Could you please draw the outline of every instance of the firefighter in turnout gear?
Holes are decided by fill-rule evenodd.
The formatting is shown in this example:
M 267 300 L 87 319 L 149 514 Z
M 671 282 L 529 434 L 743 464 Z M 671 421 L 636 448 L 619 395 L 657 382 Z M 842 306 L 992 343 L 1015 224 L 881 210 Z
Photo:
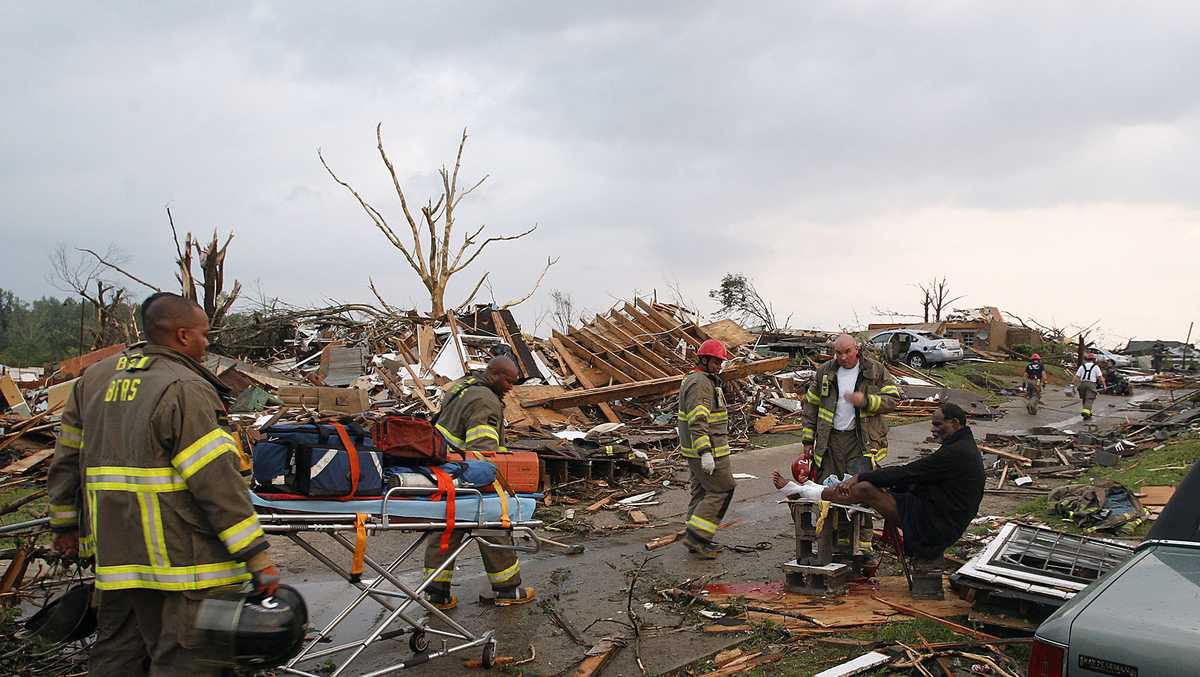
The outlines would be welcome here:
M 1046 382 L 1046 376 L 1045 367 L 1041 362 L 1039 353 L 1033 353 L 1025 371 L 1025 395 L 1027 412 L 1032 415 L 1037 413 L 1038 404 Z
M 893 378 L 880 363 L 860 355 L 859 346 L 852 336 L 841 334 L 834 342 L 835 358 L 821 365 L 804 397 L 802 438 L 806 454 L 818 470 L 816 479 L 820 482 L 831 475 L 858 474 L 879 466 L 887 454 L 887 429 L 882 417 L 895 409 L 901 393 Z
M 484 453 L 507 453 L 504 443 L 503 396 L 510 391 L 518 378 L 518 368 L 510 357 L 500 356 L 492 359 L 484 372 L 459 379 L 448 384 L 443 389 L 442 406 L 435 426 L 449 447 L 462 453 L 467 460 L 486 460 Z M 495 605 L 502 606 L 524 604 L 535 599 L 535 590 L 531 587 L 523 588 L 518 560 L 515 551 L 489 548 L 477 540 L 487 576 L 495 594 Z M 446 542 L 436 534 L 429 534 L 424 559 L 426 576 L 434 573 L 461 543 L 463 532 L 455 529 Z M 451 560 L 427 588 L 426 597 L 437 608 L 448 609 L 457 606 L 457 599 L 451 592 L 454 564 Z M 487 540 L 500 546 L 512 547 L 513 543 L 511 535 L 488 535 Z M 507 496 L 498 476 L 496 491 L 501 500 L 502 510 L 507 512 Z
M 1074 379 L 1082 403 L 1081 414 L 1084 420 L 1090 419 L 1093 415 L 1093 405 L 1099 389 L 1104 389 L 1106 381 L 1101 367 L 1096 363 L 1096 357 L 1094 353 L 1088 352 L 1083 363 L 1078 368 Z
M 736 483 L 732 475 L 729 461 L 728 414 L 720 374 L 722 364 L 729 356 L 723 343 L 713 338 L 703 342 L 697 352 L 697 367 L 681 384 L 677 417 L 679 442 L 682 454 L 688 461 L 691 484 L 691 497 L 685 535 L 682 541 L 692 555 L 702 559 L 715 559 L 721 549 L 712 542 L 716 532 L 730 505 Z
M 272 595 L 280 581 L 267 553 L 268 543 L 251 504 L 245 481 L 239 471 L 239 443 L 230 433 L 221 396 L 229 390 L 200 364 L 207 346 L 208 318 L 194 302 L 173 294 L 158 293 L 146 300 L 140 313 L 148 341 L 91 366 L 76 383 L 66 404 L 48 482 L 53 548 L 65 557 L 80 556 L 93 560 L 99 611 L 97 639 L 90 653 L 89 675 L 131 677 L 149 674 L 199 676 L 220 674 L 220 668 L 204 661 L 208 654 L 193 620 L 200 603 L 210 589 L 254 580 L 258 593 Z

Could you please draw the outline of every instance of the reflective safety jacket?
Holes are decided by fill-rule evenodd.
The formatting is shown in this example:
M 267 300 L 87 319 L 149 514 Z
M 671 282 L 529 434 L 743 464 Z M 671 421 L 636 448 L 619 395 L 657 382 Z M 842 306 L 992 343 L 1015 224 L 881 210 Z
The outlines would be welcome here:
M 459 451 L 507 452 L 504 443 L 503 405 L 499 397 L 477 376 L 467 376 L 447 384 L 443 389 L 442 406 L 435 426 L 450 446 Z
M 96 588 L 103 590 L 136 588 L 169 591 L 197 590 L 241 582 L 251 578 L 245 563 L 269 547 L 239 471 L 237 441 L 226 429 L 227 417 L 217 390 L 226 388 L 201 366 L 186 356 L 160 346 L 133 347 L 90 367 L 76 383 L 65 407 L 48 483 L 51 527 L 57 532 L 79 529 L 81 555 L 95 558 Z
M 855 429 L 861 437 L 862 447 L 875 467 L 887 456 L 887 428 L 881 416 L 895 410 L 901 394 L 896 382 L 882 364 L 865 356 L 859 355 L 860 372 L 854 389 L 866 396 L 866 405 L 855 410 Z M 839 365 L 835 359 L 824 363 L 818 368 L 811 384 L 804 396 L 802 418 L 802 442 L 814 444 L 813 454 L 816 467 L 820 467 L 821 460 L 827 448 L 838 401 L 843 397 L 839 391 L 837 372 Z
M 681 384 L 677 416 L 679 442 L 683 457 L 696 458 L 707 452 L 718 458 L 730 454 L 728 434 L 728 413 L 720 377 L 697 370 L 689 374 Z

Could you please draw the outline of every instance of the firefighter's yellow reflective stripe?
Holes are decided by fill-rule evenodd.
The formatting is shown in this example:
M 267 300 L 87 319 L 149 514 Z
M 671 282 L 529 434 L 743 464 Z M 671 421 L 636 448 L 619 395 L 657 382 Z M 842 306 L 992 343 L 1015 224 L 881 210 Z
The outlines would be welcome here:
M 687 526 L 695 529 L 703 533 L 711 535 L 715 534 L 718 528 L 717 524 L 713 522 L 696 515 L 691 515 L 687 522 Z
M 803 440 L 808 441 L 812 441 L 815 436 L 814 429 L 810 427 L 804 427 L 801 432 Z
M 721 445 L 713 448 L 713 454 L 715 458 L 726 456 L 730 454 L 730 445 Z
M 251 575 L 240 562 L 233 561 L 191 566 L 161 567 L 142 565 L 96 566 L 96 588 L 103 590 L 112 590 L 136 588 L 169 591 L 196 590 L 243 582 L 250 579 Z
M 139 492 L 169 492 L 186 490 L 186 484 L 174 468 L 146 468 L 115 466 L 95 466 L 86 469 L 86 485 L 89 491 L 105 490 Z
M 249 517 L 220 532 L 218 536 L 231 554 L 235 555 L 246 548 L 256 539 L 265 535 L 255 514 L 251 514 Z
M 822 420 L 827 422 L 832 423 L 834 419 L 834 412 L 830 410 L 823 407 L 818 408 L 818 417 Z
M 66 447 L 77 449 L 83 448 L 84 433 L 83 429 L 63 423 L 60 427 L 58 438 L 59 443 Z
M 868 414 L 873 414 L 878 412 L 882 403 L 882 399 L 879 395 L 873 394 L 868 394 L 865 410 Z
M 728 421 L 728 411 L 714 411 L 716 412 L 711 412 L 708 421 L 715 423 L 719 423 Z
M 1085 408 L 1083 410 L 1082 408 L 1082 413 L 1086 415 L 1091 415 L 1093 410 Z
M 213 460 L 228 452 L 236 452 L 236 443 L 233 437 L 223 429 L 218 427 L 203 436 L 184 449 L 172 458 L 171 463 L 185 480 L 197 473 Z
M 821 465 L 822 461 L 822 455 L 814 452 L 813 456 L 814 466 L 815 468 L 819 469 Z
M 805 396 L 806 401 L 814 405 L 819 405 L 821 401 L 819 395 L 815 391 L 811 390 L 806 391 Z
M 439 583 L 452 583 L 453 577 L 453 573 L 452 569 L 448 568 L 443 570 L 433 577 L 432 582 Z M 426 567 L 424 570 L 424 575 L 428 577 L 437 569 Z
M 435 427 L 451 445 L 457 449 L 461 450 L 465 448 L 466 443 L 463 439 L 458 437 L 453 434 L 440 423 L 435 425 Z
M 495 573 L 489 572 L 487 574 L 489 581 L 493 584 L 500 584 L 509 581 L 519 574 L 519 562 L 515 562 L 512 566 Z
M 900 396 L 900 391 L 898 386 L 892 385 L 886 385 L 880 388 L 880 393 L 882 394 Z
M 89 524 L 89 535 L 81 539 L 81 554 L 86 557 L 95 555 L 95 535 L 97 532 L 97 496 L 95 491 L 91 490 L 86 490 L 87 503 L 88 509 L 87 511 Z M 84 545 L 83 541 L 87 541 L 86 550 Z
M 677 411 L 677 418 L 689 423 L 693 422 L 702 415 L 707 421 L 712 413 L 706 405 L 701 404 L 695 406 L 689 412 Z
M 136 494 L 140 510 L 142 531 L 150 564 L 157 569 L 165 569 L 170 567 L 170 561 L 167 554 L 165 534 L 163 533 L 162 518 L 157 496 L 150 493 L 140 492 Z
M 692 446 L 686 450 L 695 451 L 700 451 L 711 447 L 710 435 L 702 435 L 692 440 Z
M 59 505 L 51 504 L 49 507 L 50 527 L 65 527 L 77 525 L 79 515 L 77 507 L 73 505 Z
M 473 441 L 480 439 L 491 439 L 495 441 L 499 444 L 499 435 L 495 427 L 487 424 L 481 424 L 472 427 L 466 431 L 465 443 L 469 444 Z
M 127 355 L 129 356 L 122 355 L 118 360 L 115 366 L 115 370 L 132 370 L 145 369 L 149 363 L 151 358 L 140 354 Z

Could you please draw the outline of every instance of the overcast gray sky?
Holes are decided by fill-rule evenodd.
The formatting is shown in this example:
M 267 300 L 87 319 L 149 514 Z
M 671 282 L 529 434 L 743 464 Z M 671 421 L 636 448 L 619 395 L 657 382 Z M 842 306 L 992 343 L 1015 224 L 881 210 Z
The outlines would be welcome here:
M 298 303 L 370 299 L 369 275 L 392 304 L 428 307 L 418 280 L 349 196 L 323 173 L 315 149 L 402 229 L 399 208 L 374 148 L 373 126 L 382 121 L 387 146 L 413 202 L 434 194 L 437 167 L 451 161 L 459 132 L 470 127 L 463 177 L 493 177 L 459 208 L 459 230 L 482 223 L 492 235 L 540 227 L 522 243 L 490 246 L 473 271 L 491 270 L 497 302 L 525 292 L 548 255 L 560 257 L 539 293 L 517 313 L 528 328 L 558 288 L 589 309 L 604 310 L 617 297 L 672 285 L 710 311 L 706 295 L 725 272 L 744 271 L 795 327 L 862 327 L 878 307 L 920 311 L 913 283 L 945 274 L 965 306 L 994 305 L 1059 326 L 1100 321 L 1109 344 L 1129 337 L 1182 339 L 1190 320 L 1200 318 L 1200 201 L 1194 167 L 1200 144 L 1200 9 L 1195 3 L 920 3 L 489 2 L 382 3 L 5 3 L 0 9 L 0 243 L 4 253 L 0 284 L 26 298 L 49 293 L 47 257 L 57 244 L 122 249 L 130 269 L 165 286 L 172 284 L 173 247 L 162 206 L 170 203 L 178 226 L 200 233 L 235 231 L 226 269 L 249 289 Z M 469 271 L 451 285 L 450 303 L 462 298 L 476 279 Z

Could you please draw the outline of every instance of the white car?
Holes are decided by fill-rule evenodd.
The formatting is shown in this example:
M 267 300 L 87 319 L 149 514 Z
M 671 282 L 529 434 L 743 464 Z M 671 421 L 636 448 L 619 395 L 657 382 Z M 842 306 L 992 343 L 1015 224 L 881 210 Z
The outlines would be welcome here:
M 913 367 L 921 368 L 931 364 L 955 361 L 963 359 L 964 354 L 959 341 L 942 337 L 926 331 L 904 329 L 884 330 L 870 337 L 868 341 L 884 355 L 889 355 L 890 344 L 895 344 L 903 361 Z
M 1092 348 L 1091 350 L 1096 356 L 1098 361 L 1111 361 L 1117 367 L 1123 368 L 1136 366 L 1134 358 L 1129 356 L 1116 354 L 1100 348 Z

